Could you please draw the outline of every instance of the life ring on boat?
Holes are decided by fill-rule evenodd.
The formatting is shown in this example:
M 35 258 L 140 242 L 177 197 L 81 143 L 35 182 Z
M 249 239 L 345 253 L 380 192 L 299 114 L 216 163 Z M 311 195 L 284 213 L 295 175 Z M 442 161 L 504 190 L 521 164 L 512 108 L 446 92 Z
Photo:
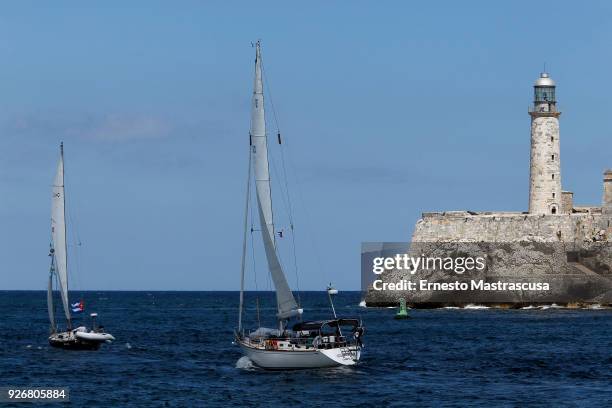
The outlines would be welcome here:
M 278 346 L 277 347 L 276 340 L 271 340 L 269 339 L 265 341 L 266 349 L 267 350 L 276 350 Z
M 278 341 L 276 340 L 266 340 L 266 348 L 269 350 L 277 350 L 278 348 Z

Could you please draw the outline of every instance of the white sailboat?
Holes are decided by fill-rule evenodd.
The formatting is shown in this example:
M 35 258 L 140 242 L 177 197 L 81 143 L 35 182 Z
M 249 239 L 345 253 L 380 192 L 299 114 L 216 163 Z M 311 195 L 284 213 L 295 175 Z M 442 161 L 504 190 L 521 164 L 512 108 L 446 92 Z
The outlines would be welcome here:
M 90 330 L 83 326 L 72 328 L 71 304 L 69 300 L 66 228 L 64 176 L 64 154 L 63 142 L 60 146 L 60 157 L 55 178 L 53 183 L 52 198 L 51 228 L 52 238 L 50 253 L 51 261 L 47 293 L 47 299 L 51 333 L 48 340 L 51 346 L 67 349 L 98 349 L 102 343 L 114 341 L 114 336 L 104 332 L 103 327 L 97 327 L 95 320 L 97 313 L 91 313 L 92 323 L 92 329 Z M 66 331 L 59 331 L 55 321 L 53 287 L 54 280 L 57 284 L 66 320 Z
M 299 307 L 289 286 L 277 253 L 272 205 L 265 116 L 260 42 L 256 42 L 256 51 L 254 90 L 252 100 L 251 117 L 249 169 L 245 215 L 245 223 L 242 262 L 240 300 L 238 329 L 235 334 L 236 342 L 241 348 L 243 352 L 256 366 L 267 369 L 289 369 L 316 368 L 355 365 L 360 358 L 362 345 L 361 338 L 363 331 L 360 320 L 353 318 L 337 318 L 334 311 L 332 319 L 320 321 L 302 322 L 303 309 Z M 253 331 L 245 332 L 242 322 L 244 298 L 244 280 L 251 179 L 254 175 L 258 212 L 263 242 L 269 271 L 276 291 L 278 328 L 274 329 L 260 327 Z M 338 293 L 334 288 L 328 288 L 331 302 L 331 295 Z M 297 320 L 290 330 L 289 323 L 293 320 Z

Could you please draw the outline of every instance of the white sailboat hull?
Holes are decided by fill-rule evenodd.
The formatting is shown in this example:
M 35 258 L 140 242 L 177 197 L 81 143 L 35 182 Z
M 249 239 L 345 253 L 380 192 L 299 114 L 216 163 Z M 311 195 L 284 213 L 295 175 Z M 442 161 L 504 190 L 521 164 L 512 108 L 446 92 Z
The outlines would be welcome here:
M 64 349 L 75 350 L 97 350 L 101 344 L 112 342 L 115 338 L 111 335 L 107 333 L 88 332 L 84 327 L 80 327 L 71 331 L 53 333 L 49 338 L 49 342 L 51 346 Z
M 326 368 L 342 366 L 351 366 L 356 365 L 360 357 L 360 348 L 354 346 L 329 349 L 321 349 L 309 351 L 282 351 L 258 349 L 239 343 L 244 354 L 257 366 L 261 368 L 275 370 L 298 369 L 321 368 Z

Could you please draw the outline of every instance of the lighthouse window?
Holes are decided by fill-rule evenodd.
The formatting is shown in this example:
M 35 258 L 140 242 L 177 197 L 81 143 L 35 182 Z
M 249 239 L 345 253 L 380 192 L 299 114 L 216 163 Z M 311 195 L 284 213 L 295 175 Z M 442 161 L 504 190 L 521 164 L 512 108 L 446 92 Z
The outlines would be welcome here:
M 551 137 L 551 142 L 555 141 L 554 140 L 554 138 L 552 135 Z
M 553 153 L 552 158 L 553 162 L 555 160 L 555 156 Z
M 556 175 L 552 174 L 552 178 L 554 181 L 555 176 Z
M 556 214 L 557 210 L 556 207 L 553 207 L 551 211 L 553 213 L 551 214 Z
M 535 101 L 538 102 L 547 102 L 554 101 L 555 97 L 555 93 L 554 88 L 546 87 L 536 87 L 535 90 Z
M 553 192 L 552 194 L 552 198 L 555 198 L 556 194 L 556 193 Z

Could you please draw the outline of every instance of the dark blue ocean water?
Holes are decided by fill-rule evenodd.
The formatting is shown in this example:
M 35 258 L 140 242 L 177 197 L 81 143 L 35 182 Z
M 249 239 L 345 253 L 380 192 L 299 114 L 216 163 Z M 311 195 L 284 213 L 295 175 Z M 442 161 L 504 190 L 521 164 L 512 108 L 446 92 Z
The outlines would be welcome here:
M 359 293 L 341 292 L 336 298 L 338 314 L 362 317 L 366 326 L 365 347 L 361 366 L 352 368 L 283 372 L 267 372 L 236 367 L 240 350 L 232 344 L 232 331 L 236 324 L 238 293 L 223 292 L 85 292 L 88 311 L 99 311 L 101 321 L 118 341 L 97 351 L 66 351 L 50 348 L 47 344 L 48 324 L 44 292 L 0 292 L 0 334 L 0 386 L 69 386 L 73 406 L 301 406 L 509 406 L 612 406 L 612 310 L 550 310 L 528 311 L 474 310 L 431 310 L 411 311 L 412 320 L 395 321 L 393 309 L 366 309 L 358 307 Z M 307 319 L 326 318 L 330 313 L 325 293 L 301 293 Z M 259 294 L 262 304 L 262 319 L 273 315 L 273 294 Z M 254 323 L 255 312 L 250 306 L 246 319 Z M 254 295 L 248 294 L 248 302 L 252 307 Z

